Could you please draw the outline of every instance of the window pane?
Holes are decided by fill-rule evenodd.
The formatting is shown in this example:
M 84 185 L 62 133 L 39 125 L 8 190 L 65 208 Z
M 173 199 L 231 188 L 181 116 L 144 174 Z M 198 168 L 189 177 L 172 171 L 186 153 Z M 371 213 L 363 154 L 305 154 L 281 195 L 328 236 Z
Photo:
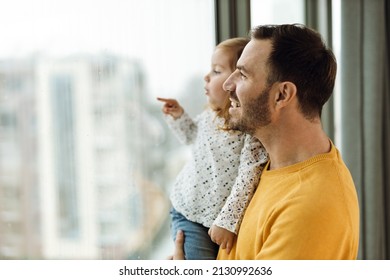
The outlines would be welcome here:
M 342 63 L 338 63 L 337 73 L 334 92 L 334 100 L 335 122 L 334 120 L 335 126 L 335 136 L 334 134 L 335 139 L 335 143 L 339 148 L 342 153 L 342 135 L 340 132 L 342 131 L 341 122 L 341 96 L 340 73 L 342 73 L 343 67 Z M 341 0 L 332 0 L 332 27 L 333 25 L 332 33 L 333 51 L 335 55 L 337 61 L 340 62 L 341 54 Z
M 265 24 L 273 24 L 296 23 L 304 23 L 304 0 L 293 0 L 295 1 L 287 0 L 251 0 L 251 25 L 253 26 Z
M 188 147 L 178 145 L 162 119 L 161 104 L 156 101 L 156 96 L 178 98 L 192 116 L 200 112 L 206 100 L 203 94 L 203 75 L 207 72 L 214 45 L 214 13 L 212 0 L 90 0 L 12 0 L 0 12 L 2 43 L 0 47 L 0 259 L 84 259 L 152 259 L 165 258 L 173 245 L 169 235 L 169 189 L 171 183 L 188 156 Z

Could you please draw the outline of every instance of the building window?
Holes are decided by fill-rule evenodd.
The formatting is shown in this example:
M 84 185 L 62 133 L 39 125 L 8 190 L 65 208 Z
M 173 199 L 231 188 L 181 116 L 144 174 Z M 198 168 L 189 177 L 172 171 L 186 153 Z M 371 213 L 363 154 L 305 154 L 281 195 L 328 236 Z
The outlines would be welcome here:
M 74 135 L 75 133 L 75 114 L 73 106 L 73 85 L 71 75 L 57 75 L 50 79 L 51 83 L 50 91 L 51 107 L 52 111 L 49 117 L 52 120 L 53 134 L 48 140 L 53 142 L 54 150 L 53 155 L 54 173 L 58 204 L 57 215 L 60 236 L 66 238 L 77 238 L 79 235 L 79 221 L 78 200 L 77 189 L 82 188 L 77 182 L 77 172 L 76 143 Z

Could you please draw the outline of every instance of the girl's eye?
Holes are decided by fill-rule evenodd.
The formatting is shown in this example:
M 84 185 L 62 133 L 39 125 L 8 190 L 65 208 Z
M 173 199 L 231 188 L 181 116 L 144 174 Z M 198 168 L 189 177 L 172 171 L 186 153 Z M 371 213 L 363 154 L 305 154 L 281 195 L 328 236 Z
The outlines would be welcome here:
M 216 74 L 220 74 L 222 72 L 215 70 L 213 70 L 213 73 Z
M 241 72 L 240 73 L 240 77 L 244 79 L 245 78 L 247 77 Z

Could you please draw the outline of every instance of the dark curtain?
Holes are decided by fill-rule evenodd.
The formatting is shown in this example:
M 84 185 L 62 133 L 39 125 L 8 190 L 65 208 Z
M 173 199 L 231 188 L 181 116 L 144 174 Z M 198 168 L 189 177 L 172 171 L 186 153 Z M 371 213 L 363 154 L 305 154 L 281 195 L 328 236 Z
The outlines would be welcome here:
M 335 105 L 332 99 L 327 106 L 331 109 L 324 111 L 323 117 L 324 127 L 332 139 L 336 127 L 339 141 L 335 143 L 340 149 L 343 157 L 352 174 L 358 192 L 361 218 L 360 223 L 360 236 L 359 259 L 390 259 L 390 127 L 390 100 L 389 75 L 390 55 L 389 34 L 390 30 L 389 15 L 389 1 L 381 0 L 341 0 L 340 26 L 332 26 L 341 30 L 341 53 L 338 59 L 338 77 L 340 84 L 340 91 L 335 93 L 339 96 L 340 122 L 335 124 Z M 308 25 L 320 31 L 328 42 L 332 43 L 332 34 L 329 30 L 334 18 L 331 7 L 332 1 L 328 0 L 307 0 L 306 11 L 307 15 L 306 19 Z

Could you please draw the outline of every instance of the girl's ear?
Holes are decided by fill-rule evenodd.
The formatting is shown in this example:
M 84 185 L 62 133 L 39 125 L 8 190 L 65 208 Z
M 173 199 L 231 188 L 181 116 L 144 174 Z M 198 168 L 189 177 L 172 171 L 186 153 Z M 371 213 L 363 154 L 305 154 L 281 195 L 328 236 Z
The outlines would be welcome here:
M 282 107 L 286 106 L 295 98 L 297 93 L 297 89 L 294 83 L 290 82 L 281 82 L 278 86 L 278 91 L 275 97 L 276 106 L 280 106 Z

